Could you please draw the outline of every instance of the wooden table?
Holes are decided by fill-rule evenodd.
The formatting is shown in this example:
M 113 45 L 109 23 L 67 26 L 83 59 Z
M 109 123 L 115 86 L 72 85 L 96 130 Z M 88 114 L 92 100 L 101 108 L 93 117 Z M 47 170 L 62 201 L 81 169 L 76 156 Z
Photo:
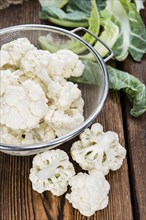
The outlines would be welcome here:
M 111 186 L 109 197 L 109 204 L 107 208 L 101 211 L 97 212 L 89 219 L 100 220 L 142 220 L 146 219 L 146 114 L 138 118 L 131 117 L 129 113 L 131 105 L 124 94 L 110 90 L 107 100 L 103 109 L 96 121 L 100 122 L 103 125 L 105 130 L 112 130 L 118 133 L 120 138 L 120 142 L 127 148 L 127 157 L 124 161 L 122 168 L 115 172 L 110 172 L 107 178 Z M 29 180 L 29 170 L 30 170 L 33 157 L 15 157 L 0 153 L 0 220 L 47 220 L 80 220 L 87 219 L 80 214 L 77 210 L 73 209 L 71 204 L 66 200 L 64 196 L 56 197 L 47 192 L 40 194 L 32 190 L 30 181 Z M 30 0 L 22 5 L 16 6 L 12 6 L 0 12 L 0 27 L 2 28 L 14 25 L 29 23 L 41 23 L 38 16 L 39 10 L 39 6 L 38 2 L 34 0 Z M 126 71 L 127 71 L 136 76 L 146 84 L 146 55 L 140 63 L 133 62 L 129 56 L 124 63 L 116 63 L 117 67 Z M 71 145 L 71 141 L 64 145 L 68 152 Z M 143 17 L 146 21 L 146 16 L 143 11 Z

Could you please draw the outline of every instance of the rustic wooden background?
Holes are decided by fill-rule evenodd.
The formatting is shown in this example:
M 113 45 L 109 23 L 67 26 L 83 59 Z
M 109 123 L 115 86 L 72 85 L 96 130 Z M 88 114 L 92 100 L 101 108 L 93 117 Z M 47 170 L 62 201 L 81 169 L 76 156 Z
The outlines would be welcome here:
M 15 157 L 0 153 L 0 220 L 72 220 L 133 220 L 146 220 L 146 114 L 138 118 L 131 117 L 129 113 L 131 105 L 124 94 L 114 91 L 110 91 L 104 107 L 100 115 L 96 120 L 102 124 L 105 130 L 112 130 L 118 133 L 120 137 L 120 142 L 127 148 L 127 157 L 121 169 L 115 172 L 110 172 L 107 178 L 111 186 L 109 197 L 109 204 L 107 208 L 101 211 L 96 212 L 94 216 L 87 218 L 81 215 L 77 210 L 73 209 L 71 204 L 66 200 L 64 196 L 56 197 L 47 192 L 40 194 L 32 190 L 30 181 L 29 180 L 29 170 L 30 170 L 33 157 Z M 33 0 L 30 0 L 22 5 L 16 6 L 12 6 L 4 10 L 0 11 L 0 28 L 21 24 L 36 23 L 34 24 L 43 23 L 39 19 L 38 15 L 40 7 L 37 1 Z M 136 76 L 146 84 L 146 55 L 140 63 L 133 62 L 130 56 L 124 63 L 114 63 L 119 68 L 125 70 Z M 69 151 L 72 141 L 60 147 Z M 142 10 L 142 15 L 146 23 L 146 11 Z M 77 165 L 76 168 L 78 170 Z

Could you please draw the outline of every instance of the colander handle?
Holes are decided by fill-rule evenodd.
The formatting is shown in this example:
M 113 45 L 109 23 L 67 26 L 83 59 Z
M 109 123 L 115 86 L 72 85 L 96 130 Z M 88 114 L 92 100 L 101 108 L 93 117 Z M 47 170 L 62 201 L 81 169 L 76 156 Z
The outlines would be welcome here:
M 109 52 L 109 56 L 104 59 L 104 62 L 106 62 L 111 59 L 114 55 L 114 54 L 110 47 L 98 37 L 90 31 L 87 29 L 83 27 L 79 27 L 77 28 L 72 30 L 72 31 L 70 32 L 75 33 L 79 31 L 83 31 L 88 33 L 94 37 L 96 38 L 94 39 L 97 39 L 100 43 L 104 45 L 104 46 Z

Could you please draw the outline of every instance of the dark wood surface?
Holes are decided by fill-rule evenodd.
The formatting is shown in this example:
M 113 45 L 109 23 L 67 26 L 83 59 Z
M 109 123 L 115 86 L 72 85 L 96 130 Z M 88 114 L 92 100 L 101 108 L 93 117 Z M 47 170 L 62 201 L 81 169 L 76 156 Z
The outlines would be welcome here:
M 101 211 L 95 213 L 95 215 L 90 218 L 83 217 L 77 210 L 73 209 L 71 204 L 66 200 L 64 196 L 57 197 L 48 192 L 40 194 L 32 190 L 30 181 L 29 180 L 29 171 L 32 165 L 32 157 L 16 157 L 0 153 L 0 220 L 72 220 L 83 220 L 87 219 L 96 220 L 146 220 L 146 114 L 138 118 L 131 117 L 129 113 L 131 105 L 123 93 L 112 91 L 110 91 L 107 100 L 103 109 L 96 121 L 100 122 L 104 127 L 105 130 L 113 130 L 119 134 L 121 144 L 127 148 L 127 158 L 125 159 L 121 169 L 115 172 L 110 172 L 107 178 L 111 186 L 109 197 L 109 204 L 107 208 Z M 39 10 L 39 5 L 37 1 L 31 0 L 22 5 L 16 6 L 12 6 L 0 12 L 0 28 L 6 27 L 19 24 L 34 23 L 41 23 L 38 16 Z M 119 68 L 127 71 L 136 76 L 146 84 L 146 55 L 140 63 L 136 63 L 129 57 L 124 63 L 116 64 Z M 69 142 L 60 147 L 68 152 L 72 142 Z M 143 11 L 143 18 L 146 20 Z

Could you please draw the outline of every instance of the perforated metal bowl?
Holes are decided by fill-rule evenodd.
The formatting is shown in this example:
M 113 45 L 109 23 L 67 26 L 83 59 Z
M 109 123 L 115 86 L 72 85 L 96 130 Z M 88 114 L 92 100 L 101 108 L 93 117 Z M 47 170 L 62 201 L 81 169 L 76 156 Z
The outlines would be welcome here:
M 97 85 L 87 85 L 79 84 L 79 87 L 82 92 L 83 97 L 85 102 L 84 110 L 84 114 L 85 120 L 83 124 L 63 136 L 50 141 L 36 144 L 28 145 L 20 145 L 18 146 L 9 144 L 0 143 L 0 151 L 4 152 L 8 154 L 17 155 L 30 155 L 38 153 L 43 151 L 47 149 L 55 148 L 55 147 L 64 143 L 78 135 L 86 128 L 91 125 L 93 121 L 98 115 L 103 107 L 105 101 L 108 93 L 108 77 L 106 68 L 105 63 L 108 60 L 113 56 L 113 52 L 102 42 L 109 52 L 109 55 L 104 61 L 95 49 L 78 35 L 76 34 L 78 31 L 82 31 L 86 32 L 99 40 L 96 36 L 84 28 L 79 28 L 72 31 L 68 31 L 63 29 L 51 26 L 41 25 L 22 25 L 18 26 L 14 26 L 0 30 L 0 46 L 13 40 L 24 37 L 28 38 L 32 44 L 39 48 L 38 38 L 41 36 L 48 36 L 51 41 L 52 47 L 54 41 L 54 47 L 59 44 L 63 49 L 71 41 L 78 44 L 79 48 L 84 47 L 84 51 L 81 51 L 80 56 L 84 55 L 89 53 L 93 55 L 95 60 L 94 65 L 98 66 L 97 67 Z M 91 69 L 90 75 L 93 74 Z

